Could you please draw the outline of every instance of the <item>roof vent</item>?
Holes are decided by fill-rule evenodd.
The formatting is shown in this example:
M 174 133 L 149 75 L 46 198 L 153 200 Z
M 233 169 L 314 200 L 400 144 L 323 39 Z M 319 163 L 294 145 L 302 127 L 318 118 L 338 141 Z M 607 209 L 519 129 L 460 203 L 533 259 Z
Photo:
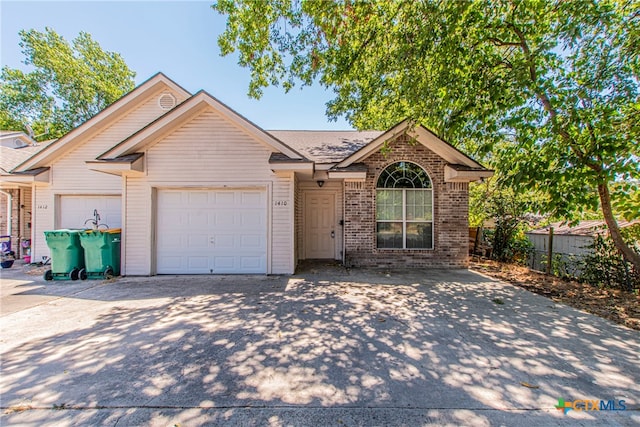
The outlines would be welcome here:
M 27 145 L 24 141 L 19 138 L 15 138 L 13 142 L 14 146 L 14 148 L 21 148 L 27 146 Z
M 158 100 L 158 103 L 161 109 L 166 110 L 170 110 L 176 106 L 176 99 L 172 94 L 166 93 L 160 96 Z

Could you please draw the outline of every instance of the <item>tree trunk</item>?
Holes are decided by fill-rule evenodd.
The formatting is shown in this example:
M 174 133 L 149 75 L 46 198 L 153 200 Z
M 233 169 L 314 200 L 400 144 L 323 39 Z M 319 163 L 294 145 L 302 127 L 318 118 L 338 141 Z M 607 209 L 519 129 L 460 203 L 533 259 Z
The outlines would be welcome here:
M 625 259 L 633 264 L 636 271 L 640 271 L 640 255 L 628 246 L 626 244 L 623 239 L 618 225 L 612 211 L 610 195 L 608 187 L 606 183 L 598 184 L 598 190 L 602 211 L 612 239 L 616 247 L 622 254 Z

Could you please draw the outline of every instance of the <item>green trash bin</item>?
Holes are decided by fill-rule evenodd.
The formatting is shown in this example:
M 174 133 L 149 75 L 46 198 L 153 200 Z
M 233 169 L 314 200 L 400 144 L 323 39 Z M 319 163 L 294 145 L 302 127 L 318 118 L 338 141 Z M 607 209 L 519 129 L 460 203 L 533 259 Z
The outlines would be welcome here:
M 80 243 L 79 236 L 81 230 L 59 229 L 61 230 L 44 231 L 46 241 L 51 253 L 51 269 L 46 271 L 44 275 L 45 280 L 78 280 L 80 273 L 84 268 L 84 251 Z
M 84 249 L 85 265 L 85 269 L 80 271 L 80 279 L 109 279 L 120 274 L 121 229 L 109 229 L 105 230 L 87 230 L 80 233 L 80 243 Z

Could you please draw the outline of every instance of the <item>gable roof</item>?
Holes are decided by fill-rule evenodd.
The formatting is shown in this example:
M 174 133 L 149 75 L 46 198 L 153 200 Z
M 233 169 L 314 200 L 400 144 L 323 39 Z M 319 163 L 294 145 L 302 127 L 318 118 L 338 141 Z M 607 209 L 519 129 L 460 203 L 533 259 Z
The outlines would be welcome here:
M 292 147 L 311 160 L 317 163 L 336 163 L 341 161 L 356 151 L 365 146 L 383 133 L 382 131 L 356 131 L 352 130 L 342 131 L 323 131 L 301 130 L 271 130 L 267 132 Z
M 81 137 L 94 133 L 111 123 L 121 114 L 133 108 L 146 99 L 146 94 L 155 93 L 163 87 L 167 87 L 187 97 L 191 94 L 162 73 L 158 73 L 153 76 L 100 112 L 79 126 L 75 128 L 42 150 L 37 154 L 15 168 L 16 171 L 25 171 L 34 168 L 46 166 L 72 145 L 80 141 Z
M 444 160 L 453 165 L 462 165 L 472 169 L 483 170 L 487 170 L 485 167 L 457 149 L 450 144 L 437 137 L 432 131 L 421 125 L 413 125 L 409 120 L 405 120 L 381 134 L 367 145 L 361 148 L 339 162 L 335 167 L 346 167 L 352 164 L 360 161 L 377 151 L 388 141 L 404 133 L 414 138 L 420 143 L 444 159 Z
M 304 156 L 277 138 L 262 129 L 205 91 L 200 91 L 176 107 L 108 150 L 99 156 L 97 160 L 104 160 L 134 153 L 155 139 L 164 134 L 167 129 L 193 117 L 208 107 L 212 108 L 233 124 L 246 132 L 258 141 L 283 154 L 292 159 L 304 159 Z

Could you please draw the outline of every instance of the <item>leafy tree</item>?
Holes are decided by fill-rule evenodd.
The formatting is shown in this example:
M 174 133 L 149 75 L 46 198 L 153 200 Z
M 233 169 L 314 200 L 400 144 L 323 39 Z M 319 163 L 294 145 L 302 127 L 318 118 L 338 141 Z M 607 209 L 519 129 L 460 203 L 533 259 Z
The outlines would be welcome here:
M 473 218 L 479 226 L 489 220 L 494 222 L 494 230 L 485 230 L 486 235 L 491 243 L 492 250 L 491 257 L 499 261 L 508 262 L 526 263 L 531 251 L 531 244 L 524 233 L 538 219 L 530 213 L 538 210 L 539 196 L 530 192 L 514 192 L 511 188 L 498 185 L 498 180 L 490 179 L 482 183 L 478 183 L 470 187 L 470 225 Z
M 251 69 L 250 96 L 259 97 L 264 86 L 282 84 L 287 91 L 297 84 L 307 85 L 317 82 L 334 90 L 335 98 L 327 104 L 330 119 L 343 115 L 358 128 L 386 128 L 407 117 L 432 128 L 441 136 L 479 156 L 489 154 L 491 162 L 504 171 L 503 181 L 517 190 L 524 188 L 546 193 L 545 211 L 569 219 L 587 209 L 601 209 L 616 247 L 639 269 L 640 255 L 623 242 L 612 208 L 612 199 L 632 199 L 640 173 L 638 135 L 640 131 L 640 101 L 638 83 L 640 76 L 640 0 L 612 1 L 556 0 L 379 1 L 345 1 L 219 0 L 212 7 L 228 17 L 226 29 L 218 41 L 223 55 L 238 51 L 240 64 Z M 612 193 L 612 183 L 625 180 L 630 186 Z M 636 217 L 640 214 L 640 204 L 624 211 Z
M 119 54 L 105 51 L 100 46 L 89 34 L 82 32 L 70 44 L 53 30 L 46 27 L 45 33 L 32 30 L 20 32 L 21 44 L 25 58 L 24 63 L 32 70 L 28 72 L 4 66 L 0 75 L 0 129 L 25 130 L 27 125 L 31 126 L 35 133 L 42 134 L 44 138 L 52 138 L 61 136 L 82 123 L 118 99 L 125 93 L 133 89 L 135 73 L 130 70 Z

